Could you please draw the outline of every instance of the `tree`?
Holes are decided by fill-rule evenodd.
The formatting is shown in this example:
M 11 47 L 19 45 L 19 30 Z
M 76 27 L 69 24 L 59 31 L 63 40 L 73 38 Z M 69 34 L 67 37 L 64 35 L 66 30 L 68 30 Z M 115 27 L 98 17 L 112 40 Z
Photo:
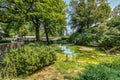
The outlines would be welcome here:
M 114 8 L 112 14 L 113 17 L 117 17 L 120 16 L 120 4 Z
M 88 29 L 92 26 L 98 23 L 104 22 L 105 20 L 109 18 L 109 15 L 111 11 L 111 9 L 107 2 L 105 1 L 107 0 L 103 0 L 99 1 L 99 3 L 95 1 L 97 0 L 80 0 L 74 1 L 76 0 L 71 0 L 70 6 L 73 8 L 70 8 L 70 11 L 72 14 L 70 14 L 71 18 L 71 22 L 70 23 L 73 28 L 77 28 L 77 31 L 80 33 L 85 32 L 85 29 Z M 73 12 L 71 9 L 74 9 Z M 75 6 L 76 5 L 78 6 Z
M 66 5 L 64 1 L 62 0 L 51 0 L 47 1 L 44 5 L 41 6 L 43 7 L 45 11 L 41 13 L 43 14 L 42 18 L 42 22 L 44 29 L 44 31 L 46 35 L 47 42 L 49 45 L 49 34 L 52 35 L 54 35 L 65 30 L 66 20 L 66 16 L 65 18 L 66 12 L 65 8 L 66 6 Z
M 106 1 L 102 0 L 104 1 L 101 1 L 99 5 L 96 9 L 94 13 L 95 19 L 95 23 L 99 23 L 97 22 L 101 23 L 105 21 L 110 17 L 111 9 L 109 5 Z
M 23 3 L 23 1 L 21 0 L 22 1 L 10 0 L 1 0 L 0 3 L 0 13 L 1 17 L 0 18 L 0 22 L 4 23 L 6 25 L 4 27 L 5 31 L 9 32 L 13 31 L 11 32 L 18 33 L 20 31 L 21 27 L 23 27 L 26 23 L 27 22 L 31 22 L 30 18 L 29 17 L 28 12 L 29 12 L 33 9 L 29 10 L 31 6 L 30 7 L 30 2 L 32 6 L 32 2 L 28 1 L 27 3 L 27 1 Z
M 0 3 L 1 13 L 0 15 L 2 16 L 0 20 L 2 22 L 9 24 L 13 26 L 13 25 L 16 27 L 13 27 L 19 30 L 19 27 L 23 26 L 26 22 L 32 22 L 33 25 L 35 29 L 36 35 L 36 40 L 39 41 L 40 37 L 39 38 L 40 31 L 40 27 L 44 27 L 44 28 L 46 35 L 47 41 L 49 44 L 48 33 L 48 32 L 52 32 L 50 33 L 61 30 L 65 25 L 65 4 L 63 0 L 34 0 L 5 0 L 4 1 L 2 0 Z M 7 16 L 8 14 L 11 16 Z M 59 28 L 60 26 L 62 28 Z M 58 25 L 59 27 L 57 27 Z M 6 17 L 6 20 L 5 18 Z M 56 30 L 57 29 L 59 30 Z

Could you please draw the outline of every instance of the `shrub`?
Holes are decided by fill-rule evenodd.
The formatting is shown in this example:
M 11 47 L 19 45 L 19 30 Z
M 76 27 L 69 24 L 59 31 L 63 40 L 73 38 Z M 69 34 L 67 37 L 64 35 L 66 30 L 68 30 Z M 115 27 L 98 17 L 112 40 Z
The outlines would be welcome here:
M 46 66 L 51 64 L 54 63 L 54 62 L 56 59 L 55 51 L 53 47 L 49 46 L 42 46 L 35 44 L 30 44 L 30 45 L 15 49 L 12 50 L 5 54 L 1 61 L 0 65 L 1 71 L 2 73 L 0 74 L 4 77 L 12 77 L 12 76 L 14 77 L 22 74 L 27 75 L 25 74 L 30 74 L 39 69 L 41 69 Z
M 2 36 L 0 34 L 0 40 L 2 40 Z
M 76 32 L 74 33 L 69 37 L 68 41 L 74 43 L 76 38 L 80 33 Z
M 97 41 L 99 38 L 100 37 L 96 34 L 92 33 L 88 31 L 89 32 L 84 33 L 80 34 L 82 33 L 75 33 L 70 36 L 69 41 L 70 41 L 78 45 L 96 45 Z
M 12 41 L 10 40 L 0 40 L 0 43 L 10 43 Z
M 120 76 L 118 75 L 118 71 L 116 71 L 105 66 L 98 64 L 100 65 L 89 65 L 84 72 L 79 74 L 79 78 L 75 79 L 78 80 L 120 80 Z

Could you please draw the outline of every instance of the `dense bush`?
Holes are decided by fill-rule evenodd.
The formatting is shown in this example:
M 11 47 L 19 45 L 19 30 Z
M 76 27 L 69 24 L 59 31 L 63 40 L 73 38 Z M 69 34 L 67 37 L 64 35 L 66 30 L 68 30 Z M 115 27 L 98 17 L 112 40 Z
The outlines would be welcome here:
M 10 40 L 0 40 L 0 43 L 10 43 L 12 41 Z
M 1 73 L 2 77 L 6 77 L 9 76 L 7 77 L 17 76 L 23 74 L 30 74 L 39 69 L 41 69 L 46 66 L 51 64 L 54 63 L 55 59 L 56 61 L 56 56 L 54 48 L 50 46 L 41 46 L 38 44 L 31 44 L 20 48 L 14 49 L 5 54 L 1 61 L 0 66 Z
M 68 41 L 74 43 L 75 41 L 75 39 L 79 34 L 80 33 L 76 32 L 74 33 L 69 37 Z
M 2 36 L 0 34 L 0 40 L 2 40 Z
M 75 79 L 78 80 L 120 80 L 120 77 L 119 72 L 109 68 L 105 66 L 98 64 L 100 65 L 90 65 L 86 68 L 84 72 L 79 74 L 79 78 Z
M 90 30 L 85 33 L 81 33 L 81 34 L 76 32 L 70 36 L 69 41 L 74 43 L 78 45 L 97 45 L 97 40 L 98 42 L 99 36 L 97 34 L 91 33 L 92 29 Z

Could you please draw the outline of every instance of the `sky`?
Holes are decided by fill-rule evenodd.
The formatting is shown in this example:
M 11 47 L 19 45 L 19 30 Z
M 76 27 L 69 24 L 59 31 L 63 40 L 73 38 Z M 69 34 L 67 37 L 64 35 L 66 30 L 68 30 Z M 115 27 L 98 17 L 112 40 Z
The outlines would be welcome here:
M 119 3 L 120 5 L 120 0 L 108 0 L 108 1 L 110 4 L 111 8 L 113 8 L 117 6 Z M 68 1 L 70 0 L 65 0 Z
M 120 0 L 108 0 L 108 2 L 113 10 L 113 8 L 115 8 L 119 3 L 120 5 Z M 74 31 L 72 30 L 71 30 L 70 26 L 67 26 L 67 30 L 69 34 L 70 33 Z M 70 0 L 65 0 L 66 3 L 69 4 Z M 67 19 L 67 21 L 68 21 L 68 20 Z

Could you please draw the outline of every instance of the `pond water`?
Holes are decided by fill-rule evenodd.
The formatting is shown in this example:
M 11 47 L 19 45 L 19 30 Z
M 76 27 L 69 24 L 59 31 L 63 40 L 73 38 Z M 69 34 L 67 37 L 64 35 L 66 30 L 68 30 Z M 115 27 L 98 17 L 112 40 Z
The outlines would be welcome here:
M 75 56 L 76 55 L 75 51 L 70 48 L 71 45 L 61 45 L 60 43 L 59 47 L 63 52 L 64 54 L 70 57 Z

